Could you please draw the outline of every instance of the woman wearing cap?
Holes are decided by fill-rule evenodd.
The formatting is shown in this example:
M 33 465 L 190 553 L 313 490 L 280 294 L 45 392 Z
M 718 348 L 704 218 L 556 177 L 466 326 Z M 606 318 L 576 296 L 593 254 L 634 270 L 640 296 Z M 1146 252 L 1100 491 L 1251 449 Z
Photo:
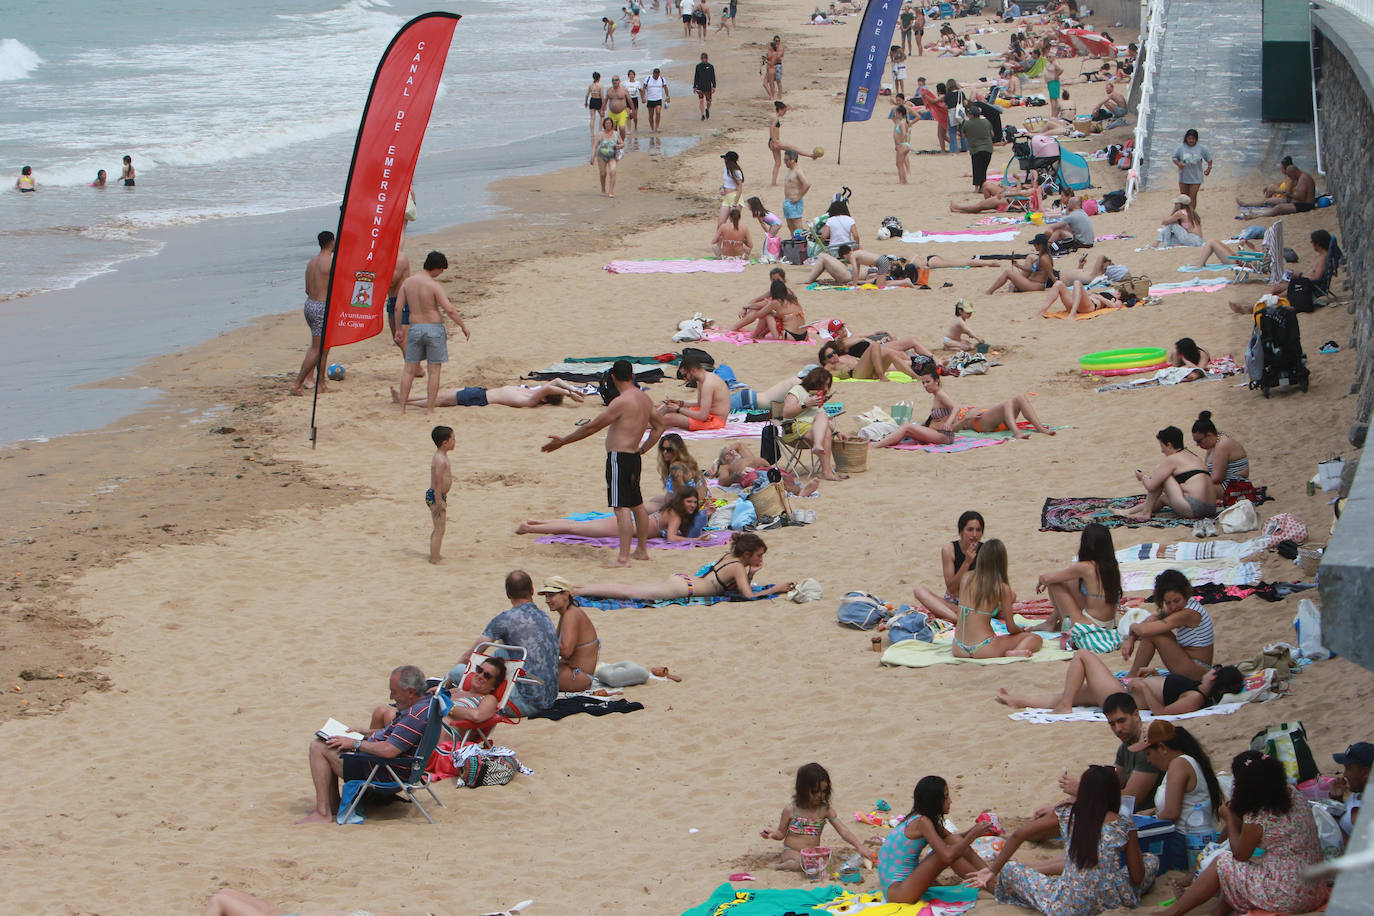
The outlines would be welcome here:
M 1179 185 L 1180 196 L 1187 195 L 1193 208 L 1197 206 L 1198 193 L 1205 177 L 1210 174 L 1213 164 L 1212 155 L 1206 147 L 1199 144 L 1199 135 L 1197 130 L 1191 128 L 1186 131 L 1182 142 L 1172 153 L 1172 162 L 1179 170 Z
M 1063 692 L 1042 694 L 1013 694 L 1005 688 L 999 688 L 996 698 L 1002 704 L 1016 708 L 1043 708 L 1057 714 L 1067 714 L 1075 705 L 1100 707 L 1103 701 L 1113 693 L 1130 692 L 1143 708 L 1146 704 L 1140 701 L 1141 693 L 1148 693 L 1152 715 L 1176 715 L 1213 706 L 1224 694 L 1241 692 L 1245 680 L 1235 666 L 1217 666 L 1209 670 L 1199 682 L 1178 676 L 1172 681 L 1162 677 L 1135 678 L 1129 688 L 1114 675 L 1099 655 L 1089 650 L 1079 649 L 1069 663 Z
M 1030 243 L 1034 251 L 1020 263 L 1003 269 L 996 280 L 984 293 L 988 295 L 995 293 L 1005 285 L 1009 286 L 1012 292 L 1043 291 L 1052 286 L 1056 279 L 1049 247 L 1048 234 L 1040 233 L 1032 238 Z
M 570 582 L 561 576 L 547 578 L 537 593 L 544 597 L 549 610 L 559 616 L 556 631 L 558 639 L 558 679 L 560 691 L 582 691 L 591 688 L 592 674 L 596 670 L 601 642 L 594 626 L 584 610 L 573 603 Z
M 1158 231 L 1156 244 L 1150 247 L 1159 248 L 1175 246 L 1200 247 L 1204 245 L 1205 241 L 1200 234 L 1202 229 L 1202 221 L 1194 209 L 1191 198 L 1185 194 L 1180 194 L 1173 199 L 1172 209 L 1162 222 Z
M 728 151 L 720 157 L 724 160 L 721 186 L 719 190 L 721 205 L 718 224 L 724 224 L 729 216 L 731 210 L 738 210 L 742 199 L 744 178 L 744 174 L 740 165 L 738 152 Z
M 1128 751 L 1135 753 L 1144 752 L 1148 763 L 1164 774 L 1155 795 L 1157 818 L 1174 822 L 1176 832 L 1165 840 L 1163 859 L 1166 868 L 1177 868 L 1186 853 L 1188 836 L 1209 838 L 1215 833 L 1217 812 L 1222 800 L 1222 793 L 1208 755 L 1187 729 L 1164 720 L 1150 721 L 1144 740 L 1128 746 Z
M 1234 786 L 1230 800 L 1219 809 L 1228 841 L 1226 846 L 1162 915 L 1179 916 L 1220 894 L 1219 912 L 1244 912 L 1307 913 L 1320 909 L 1331 892 L 1325 881 L 1306 880 L 1303 872 L 1322 861 L 1324 853 L 1310 805 L 1288 784 L 1284 769 L 1278 759 L 1250 749 L 1233 758 Z

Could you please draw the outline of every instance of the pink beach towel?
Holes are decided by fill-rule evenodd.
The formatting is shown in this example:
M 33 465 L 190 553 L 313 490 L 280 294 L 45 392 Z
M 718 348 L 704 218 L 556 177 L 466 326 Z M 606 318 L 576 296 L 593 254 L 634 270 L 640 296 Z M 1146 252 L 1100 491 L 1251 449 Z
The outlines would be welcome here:
M 705 539 L 677 541 L 669 541 L 663 538 L 651 538 L 646 545 L 651 549 L 692 549 L 702 547 L 716 547 L 728 543 L 732 535 L 731 531 L 708 531 Z M 535 542 L 541 544 L 575 544 L 603 548 L 619 548 L 619 538 L 597 538 L 574 535 L 549 535 L 537 538 Z
M 741 421 L 727 422 L 725 426 L 717 429 L 700 430 L 694 431 L 683 429 L 671 429 L 686 439 L 751 438 L 762 438 L 762 428 L 768 424 L 760 422 L 749 423 Z
M 742 273 L 748 263 L 741 259 L 674 259 L 672 260 L 614 260 L 604 266 L 605 271 L 618 274 L 679 273 L 705 272 L 710 273 Z
M 1010 437 L 997 438 L 956 437 L 955 441 L 949 445 L 937 444 L 918 444 L 913 442 L 905 441 L 890 447 L 897 450 L 917 450 L 935 453 L 955 453 L 985 446 L 997 445 L 1011 440 Z
M 934 232 L 925 232 L 920 230 L 905 233 L 900 240 L 905 243 L 947 242 L 951 243 L 977 241 L 1014 241 L 1019 233 L 1019 228 L 991 228 L 989 229 L 969 229 Z
M 732 331 L 716 329 L 707 329 L 704 333 L 702 339 L 711 342 L 727 342 L 739 346 L 761 343 L 784 343 L 814 346 L 816 342 L 809 338 L 801 341 L 787 340 L 781 340 L 773 338 L 766 338 L 760 339 L 753 337 L 751 333 L 740 331 Z M 813 328 L 807 327 L 808 334 L 815 333 Z

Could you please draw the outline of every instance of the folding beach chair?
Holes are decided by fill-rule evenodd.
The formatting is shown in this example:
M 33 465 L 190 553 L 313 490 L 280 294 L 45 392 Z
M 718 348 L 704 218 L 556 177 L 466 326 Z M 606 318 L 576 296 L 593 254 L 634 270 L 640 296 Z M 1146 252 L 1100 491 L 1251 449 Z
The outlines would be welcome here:
M 1265 280 L 1271 284 L 1281 282 L 1283 278 L 1284 268 L 1282 218 L 1274 222 L 1264 233 L 1260 252 L 1238 251 L 1229 258 L 1236 283 L 1255 280 Z
M 795 419 L 782 416 L 785 401 L 771 401 L 770 406 L 770 423 L 775 427 L 777 434 L 776 438 L 782 455 L 777 465 L 781 470 L 791 472 L 800 478 L 803 469 L 807 477 L 813 476 L 818 472 L 819 465 L 810 441 L 797 433 Z
M 445 807 L 430 785 L 426 769 L 428 761 L 437 746 L 444 727 L 443 703 L 436 697 L 430 699 L 426 728 L 413 757 L 385 758 L 362 754 L 344 754 L 344 777 L 348 782 L 350 768 L 371 766 L 366 778 L 354 794 L 347 808 L 336 820 L 341 824 L 348 824 L 364 795 L 369 792 L 386 795 L 405 794 L 432 825 L 433 820 L 415 796 L 415 790 L 423 787 L 440 807 Z
M 452 739 L 455 750 L 463 744 L 476 743 L 489 746 L 491 742 L 491 733 L 498 724 L 517 724 L 523 716 L 514 699 L 518 683 L 540 684 L 538 680 L 527 675 L 525 668 L 526 651 L 523 647 L 484 642 L 479 644 L 472 653 L 458 684 L 451 684 L 446 677 L 439 685 L 439 690 L 444 691 L 453 686 L 471 691 L 476 668 L 484 661 L 499 658 L 506 664 L 506 677 L 494 694 L 497 700 L 497 713 L 485 721 L 468 725 L 454 725 L 445 719 L 442 731 Z
M 1324 275 L 1316 281 L 1315 303 L 1319 308 L 1340 304 L 1347 301 L 1348 297 L 1336 291 L 1335 286 L 1344 258 L 1344 254 L 1334 235 L 1331 239 Z M 1349 289 L 1348 271 L 1343 285 Z

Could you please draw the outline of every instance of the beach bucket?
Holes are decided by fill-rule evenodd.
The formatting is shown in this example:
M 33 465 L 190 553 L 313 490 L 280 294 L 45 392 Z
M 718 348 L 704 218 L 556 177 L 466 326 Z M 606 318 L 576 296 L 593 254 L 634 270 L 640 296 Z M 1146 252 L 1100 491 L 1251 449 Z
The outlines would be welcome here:
M 867 459 L 869 451 L 869 441 L 865 439 L 856 439 L 850 440 L 837 437 L 832 440 L 835 466 L 835 471 L 853 474 L 865 472 L 867 468 Z
M 789 513 L 785 491 L 781 483 L 775 483 L 758 490 L 748 497 L 758 516 L 781 516 Z
M 983 354 L 987 354 L 990 349 L 990 345 L 986 343 L 977 343 L 976 346 L 976 352 Z
M 811 847 L 801 850 L 802 869 L 807 876 L 813 878 L 819 878 L 825 871 L 828 865 L 831 852 L 831 848 L 822 846 L 820 847 Z

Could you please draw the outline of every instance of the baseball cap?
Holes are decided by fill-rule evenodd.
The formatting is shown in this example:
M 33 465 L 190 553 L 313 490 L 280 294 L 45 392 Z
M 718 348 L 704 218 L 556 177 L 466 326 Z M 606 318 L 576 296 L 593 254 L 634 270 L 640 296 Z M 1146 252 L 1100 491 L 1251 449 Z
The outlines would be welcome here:
M 1172 723 L 1164 720 L 1154 719 L 1149 724 L 1144 739 L 1134 744 L 1128 746 L 1128 750 L 1132 752 L 1144 751 L 1147 747 L 1153 744 L 1166 742 L 1173 739 L 1175 735 L 1175 728 Z
M 545 579 L 542 585 L 537 591 L 538 594 L 550 594 L 560 592 L 571 592 L 573 587 L 571 583 L 565 578 L 560 576 L 553 576 Z
M 826 326 L 827 332 L 833 337 L 838 337 L 841 332 L 845 330 L 845 325 L 843 321 L 839 319 L 831 319 Z
M 1374 744 L 1367 742 L 1359 742 L 1349 746 L 1344 753 L 1333 754 L 1333 759 L 1338 763 L 1343 765 L 1352 764 L 1368 767 L 1374 766 Z
M 720 158 L 724 159 L 731 158 L 738 159 L 739 157 L 736 151 L 731 150 L 721 155 Z
M 1049 236 L 1044 233 L 1037 233 L 1030 241 L 1033 246 L 1045 246 L 1049 244 Z

